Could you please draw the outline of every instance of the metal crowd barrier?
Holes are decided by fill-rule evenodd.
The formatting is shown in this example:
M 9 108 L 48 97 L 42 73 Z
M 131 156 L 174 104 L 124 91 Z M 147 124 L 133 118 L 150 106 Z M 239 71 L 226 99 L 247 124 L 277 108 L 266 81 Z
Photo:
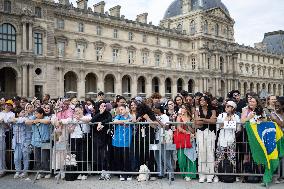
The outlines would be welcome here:
M 127 123 L 120 125 L 112 123 L 105 124 L 98 129 L 98 123 L 79 123 L 73 122 L 63 126 L 61 130 L 54 129 L 51 140 L 41 148 L 41 153 L 45 150 L 50 151 L 49 164 L 49 170 L 37 170 L 31 169 L 36 162 L 34 158 L 29 159 L 30 169 L 26 172 L 37 173 L 35 179 L 39 173 L 52 173 L 53 169 L 58 182 L 65 175 L 66 180 L 76 179 L 78 175 L 100 174 L 105 176 L 105 180 L 110 179 L 109 174 L 114 175 L 120 175 L 126 179 L 138 175 L 143 174 L 146 178 L 155 176 L 166 177 L 166 175 L 171 183 L 175 175 L 181 175 L 186 178 L 195 179 L 197 175 L 213 179 L 213 176 L 232 175 L 243 177 L 250 176 L 263 176 L 262 167 L 258 165 L 254 172 L 246 172 L 244 165 L 244 160 L 252 164 L 253 161 L 249 151 L 249 146 L 246 137 L 245 129 L 238 122 L 238 129 L 232 133 L 223 133 L 218 129 L 210 131 L 214 126 L 208 125 L 203 131 L 196 127 L 191 123 L 172 122 L 165 124 L 165 128 L 160 128 L 157 124 L 141 122 L 137 123 Z M 12 131 L 9 131 L 6 136 L 7 145 L 6 154 L 9 157 L 6 172 L 15 172 L 13 161 L 13 149 L 11 148 L 12 136 Z M 233 166 L 232 172 L 218 172 L 218 166 L 217 162 L 222 162 L 226 157 Z M 221 144 L 224 146 L 230 146 L 230 148 L 220 148 L 220 143 L 216 138 L 228 139 L 235 136 L 235 140 L 229 140 L 230 144 Z M 181 128 L 190 136 L 183 136 L 185 141 L 180 141 L 177 147 L 177 139 L 181 134 L 177 131 Z M 190 144 L 187 142 L 190 137 Z M 145 164 L 148 167 L 140 166 Z M 189 131 L 194 131 L 190 134 L 189 135 Z

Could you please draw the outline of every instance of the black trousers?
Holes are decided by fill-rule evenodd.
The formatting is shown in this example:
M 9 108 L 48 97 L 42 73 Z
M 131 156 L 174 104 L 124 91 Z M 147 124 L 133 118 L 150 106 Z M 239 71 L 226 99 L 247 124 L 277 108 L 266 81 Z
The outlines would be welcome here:
M 77 171 L 87 171 L 87 159 L 88 153 L 87 146 L 87 139 L 85 138 L 71 138 L 71 153 L 76 155 L 77 169 Z
M 114 159 L 113 158 L 114 163 L 114 167 L 115 171 L 121 171 L 130 172 L 131 170 L 131 162 L 129 158 L 130 152 L 130 148 L 128 147 L 113 147 Z

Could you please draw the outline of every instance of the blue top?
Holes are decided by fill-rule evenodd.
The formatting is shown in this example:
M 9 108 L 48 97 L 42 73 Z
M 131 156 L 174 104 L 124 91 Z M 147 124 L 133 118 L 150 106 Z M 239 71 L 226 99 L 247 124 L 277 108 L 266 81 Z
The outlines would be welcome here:
M 37 123 L 39 124 L 33 124 L 32 127 L 33 134 L 32 135 L 32 145 L 36 147 L 41 147 L 42 145 L 42 143 L 49 142 L 50 140 L 51 125 L 49 124 Z M 42 119 L 49 119 L 49 117 L 47 116 Z M 35 118 L 36 117 L 33 117 L 33 121 Z
M 23 117 L 19 117 L 16 123 L 14 123 L 12 127 L 13 129 L 13 133 L 12 146 L 14 150 L 16 145 L 16 144 L 20 144 L 24 146 L 29 146 L 27 145 L 31 144 L 32 136 L 32 128 L 29 126 L 25 125 L 25 122 L 27 118 Z
M 125 125 L 115 125 L 115 129 L 113 138 L 112 143 L 113 146 L 116 147 L 130 147 L 130 145 L 133 133 L 132 131 L 133 131 L 132 125 L 127 125 L 123 124 Z M 114 120 L 129 120 L 130 118 L 130 116 L 129 116 L 125 118 L 125 117 L 121 115 L 117 115 Z

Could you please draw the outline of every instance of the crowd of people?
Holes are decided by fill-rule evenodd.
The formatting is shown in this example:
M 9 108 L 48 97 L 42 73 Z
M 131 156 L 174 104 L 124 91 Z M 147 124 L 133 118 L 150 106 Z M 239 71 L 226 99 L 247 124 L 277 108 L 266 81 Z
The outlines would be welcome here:
M 9 148 L 13 148 L 13 166 L 9 169 L 15 169 L 14 179 L 27 177 L 29 170 L 42 170 L 37 179 L 52 177 L 49 171 L 53 169 L 55 171 L 66 169 L 66 154 L 70 153 L 75 154 L 77 163 L 76 170 L 81 171 L 102 171 L 99 180 L 111 180 L 111 175 L 106 171 L 138 172 L 140 166 L 145 164 L 151 172 L 159 172 L 158 176 L 152 174 L 150 179 L 169 177 L 168 179 L 174 180 L 174 174 L 164 175 L 164 169 L 168 172 L 183 171 L 182 177 L 187 181 L 198 178 L 200 183 L 206 183 L 217 182 L 222 179 L 214 174 L 220 171 L 221 164 L 226 158 L 233 167 L 234 173 L 243 173 L 243 168 L 245 164 L 252 161 L 244 127 L 244 122 L 251 122 L 274 121 L 284 130 L 284 99 L 271 94 L 265 100 L 261 99 L 253 92 L 249 92 L 243 100 L 238 90 L 233 90 L 228 94 L 226 99 L 213 97 L 209 92 L 190 94 L 183 90 L 173 99 L 164 98 L 158 93 L 153 93 L 150 98 L 143 99 L 139 96 L 128 100 L 124 96 L 118 95 L 112 100 L 106 99 L 102 91 L 98 93 L 96 100 L 88 99 L 80 102 L 76 97 L 52 99 L 47 93 L 41 100 L 36 98 L 29 100 L 24 97 L 15 97 L 11 99 L 0 98 L 0 176 L 4 176 L 8 165 L 7 152 Z M 65 150 L 53 148 L 56 144 L 64 142 L 68 144 Z M 132 179 L 130 174 L 121 174 L 119 179 L 123 181 Z M 86 180 L 89 174 L 78 174 L 77 179 Z M 229 128 L 225 128 L 225 122 L 234 121 L 236 124 Z M 174 149 L 166 151 L 166 144 L 176 144 Z

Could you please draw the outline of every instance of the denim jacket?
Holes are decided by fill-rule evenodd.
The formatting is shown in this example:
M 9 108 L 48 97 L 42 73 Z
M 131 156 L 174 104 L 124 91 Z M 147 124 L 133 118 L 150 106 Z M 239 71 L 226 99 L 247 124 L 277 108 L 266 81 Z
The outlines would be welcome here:
M 33 124 L 32 127 L 33 134 L 32 135 L 32 145 L 36 147 L 41 147 L 43 142 L 44 143 L 45 143 L 50 141 L 51 127 L 51 125 L 49 124 L 37 123 L 39 124 Z M 51 119 L 47 116 L 42 119 Z
M 12 145 L 13 149 L 15 149 L 16 144 L 20 144 L 24 146 L 27 146 L 31 144 L 32 134 L 32 130 L 31 126 L 29 126 L 25 125 L 25 121 L 28 119 L 24 117 L 19 117 L 21 118 L 18 118 L 17 122 L 12 125 L 13 130 L 13 134 Z

